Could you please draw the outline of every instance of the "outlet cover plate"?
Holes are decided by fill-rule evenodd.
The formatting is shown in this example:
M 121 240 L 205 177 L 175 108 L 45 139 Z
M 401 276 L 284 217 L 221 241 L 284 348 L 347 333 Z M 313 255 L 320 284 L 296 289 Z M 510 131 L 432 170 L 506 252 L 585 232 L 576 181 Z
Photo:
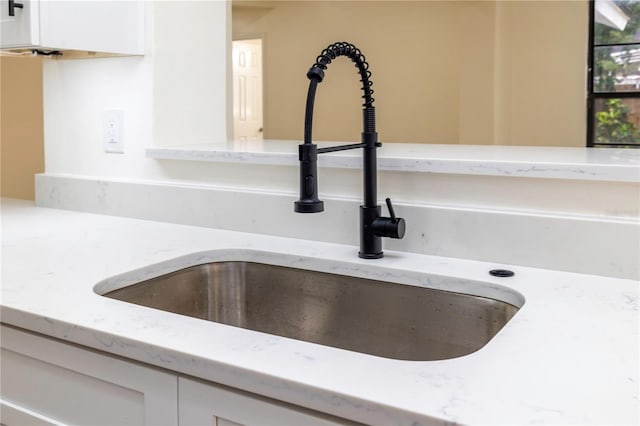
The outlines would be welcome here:
M 105 110 L 103 114 L 103 143 L 104 151 L 108 153 L 124 153 L 124 112 L 121 110 Z

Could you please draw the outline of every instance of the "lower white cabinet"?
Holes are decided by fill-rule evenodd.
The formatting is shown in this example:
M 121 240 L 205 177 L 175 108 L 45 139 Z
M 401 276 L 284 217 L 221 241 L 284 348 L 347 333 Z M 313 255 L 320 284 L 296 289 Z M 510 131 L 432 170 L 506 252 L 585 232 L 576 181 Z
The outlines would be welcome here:
M 74 424 L 72 425 L 177 425 L 177 379 L 175 375 L 40 336 L 3 326 L 0 331 L 0 396 L 1 400 L 0 423 L 7 426 Z
M 167 425 L 202 426 L 271 425 L 286 426 L 341 425 L 354 423 L 208 382 L 201 381 L 125 360 L 4 325 L 0 329 L 0 423 L 4 426 L 45 425 L 143 425 L 156 426 Z
M 260 398 L 254 395 L 187 378 L 180 377 L 178 381 L 179 397 L 179 424 L 183 426 L 197 426 L 204 425 L 225 426 L 250 425 L 287 426 L 343 425 L 352 423 L 314 413 L 295 407 Z

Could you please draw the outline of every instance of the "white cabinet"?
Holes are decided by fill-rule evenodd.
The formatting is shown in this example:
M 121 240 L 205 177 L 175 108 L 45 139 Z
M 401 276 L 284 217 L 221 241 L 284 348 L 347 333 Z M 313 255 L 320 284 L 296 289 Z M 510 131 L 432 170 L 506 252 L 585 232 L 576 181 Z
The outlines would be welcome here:
M 15 8 L 16 2 L 12 2 L 8 0 L 0 0 L 0 15 L 1 33 L 0 40 L 2 48 L 9 47 L 15 47 L 31 45 L 32 41 L 36 44 L 39 37 L 39 27 L 37 18 L 39 15 L 38 10 L 38 2 L 26 1 L 17 3 L 21 7 Z M 8 12 L 11 7 L 11 13 Z
M 300 425 L 311 426 L 319 425 L 330 426 L 353 424 L 348 421 L 334 418 L 275 401 L 265 399 L 254 395 L 212 384 L 181 377 L 179 377 L 179 425 L 184 426 L 215 425 L 220 426 L 244 426 L 261 425 L 270 426 Z
M 140 0 L 81 0 L 69 1 L 47 0 L 0 0 L 0 48 L 5 49 L 38 49 L 46 51 L 85 51 L 131 55 L 144 54 L 144 2 Z
M 175 375 L 57 341 L 3 326 L 1 330 L 0 381 L 0 424 L 8 426 L 75 424 L 80 425 L 143 425 L 156 426 L 177 424 L 177 379 Z
M 179 376 L 174 373 L 128 361 L 95 351 L 3 325 L 0 329 L 0 424 L 5 426 L 42 425 L 147 425 L 152 426 L 171 425 L 192 426 L 209 425 L 222 426 L 279 425 L 331 426 L 354 424 L 348 421 L 212 383 Z

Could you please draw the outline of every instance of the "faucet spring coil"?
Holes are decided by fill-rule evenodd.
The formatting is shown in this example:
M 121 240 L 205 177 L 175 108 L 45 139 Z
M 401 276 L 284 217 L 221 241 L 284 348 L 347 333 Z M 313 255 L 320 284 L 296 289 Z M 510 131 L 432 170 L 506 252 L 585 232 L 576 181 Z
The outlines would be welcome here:
M 337 42 L 330 45 L 321 52 L 312 68 L 316 67 L 326 71 L 327 65 L 340 56 L 348 56 L 355 65 L 361 77 L 362 89 L 364 93 L 362 97 L 364 100 L 363 107 L 368 108 L 372 107 L 375 99 L 372 96 L 374 91 L 371 87 L 373 84 L 370 79 L 372 74 L 369 70 L 369 65 L 365 57 L 358 48 L 352 44 L 345 42 Z

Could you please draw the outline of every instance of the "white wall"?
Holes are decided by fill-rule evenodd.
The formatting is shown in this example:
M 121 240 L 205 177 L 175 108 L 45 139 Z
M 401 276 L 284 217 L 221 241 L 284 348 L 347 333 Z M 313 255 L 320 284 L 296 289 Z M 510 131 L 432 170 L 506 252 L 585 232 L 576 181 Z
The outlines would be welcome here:
M 357 205 L 362 196 L 359 170 L 322 170 L 322 194 L 333 212 L 303 217 L 291 215 L 291 204 L 298 190 L 297 166 L 285 167 L 152 160 L 144 157 L 144 147 L 226 141 L 230 112 L 225 103 L 230 86 L 228 52 L 230 44 L 230 3 L 219 1 L 183 2 L 146 2 L 146 56 L 138 57 L 46 61 L 44 68 L 45 175 L 39 178 L 38 205 L 126 215 L 207 226 L 355 244 Z M 638 184 L 605 182 L 385 172 L 379 174 L 380 196 L 392 196 L 399 209 L 412 216 L 407 239 L 385 243 L 397 250 L 402 250 L 626 277 L 638 276 Z M 102 151 L 102 111 L 121 108 L 125 114 L 125 154 L 107 154 Z M 613 256 L 623 251 L 622 267 Z
M 119 177 L 158 178 L 164 175 L 156 163 L 144 159 L 144 148 L 151 145 L 175 145 L 226 140 L 229 112 L 227 108 L 227 44 L 231 34 L 226 24 L 229 19 L 230 5 L 223 1 L 151 1 L 145 3 L 145 26 L 146 54 L 142 57 L 132 57 L 44 61 L 45 168 L 48 173 L 65 173 Z M 124 110 L 125 130 L 124 134 L 125 154 L 107 154 L 102 151 L 102 113 L 110 109 Z

